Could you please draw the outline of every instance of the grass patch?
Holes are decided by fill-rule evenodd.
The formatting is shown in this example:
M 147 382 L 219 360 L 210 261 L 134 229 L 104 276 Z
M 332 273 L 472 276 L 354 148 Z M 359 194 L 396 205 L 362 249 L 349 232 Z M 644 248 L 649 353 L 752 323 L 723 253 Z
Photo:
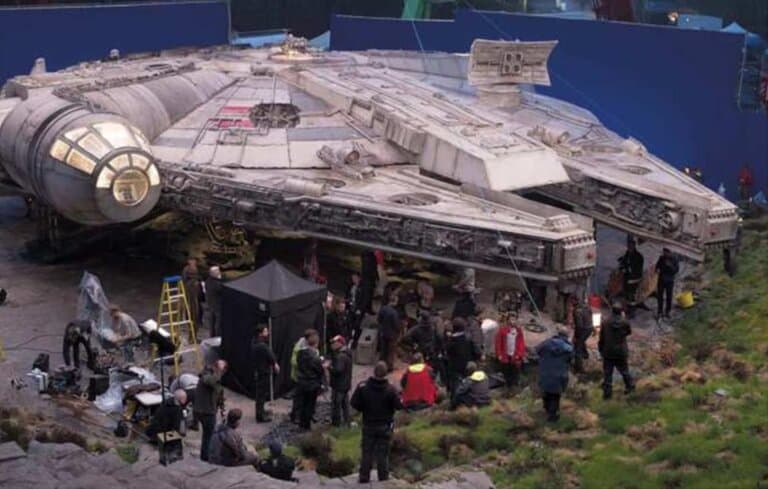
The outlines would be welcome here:
M 685 311 L 663 351 L 635 350 L 632 361 L 644 366 L 646 387 L 629 397 L 618 395 L 611 401 L 602 401 L 598 378 L 585 380 L 566 396 L 561 421 L 551 427 L 544 422 L 534 388 L 510 399 L 496 400 L 490 408 L 450 412 L 439 409 L 399 417 L 392 454 L 393 472 L 399 477 L 417 481 L 429 470 L 465 463 L 487 470 L 498 488 L 554 488 L 615 489 L 722 488 L 768 487 L 768 320 L 768 219 L 745 230 L 737 275 L 729 278 L 722 270 L 722 260 L 718 254 L 706 263 L 705 284 L 695 308 Z M 314 453 L 326 452 L 341 465 L 351 462 L 355 468 L 359 460 L 360 429 L 331 429 L 325 434 L 330 442 Z M 659 356 L 646 362 L 648 354 Z
M 139 455 L 139 449 L 134 445 L 128 444 L 130 445 L 122 445 L 115 447 L 116 454 L 125 462 L 129 464 L 133 464 L 138 461 Z

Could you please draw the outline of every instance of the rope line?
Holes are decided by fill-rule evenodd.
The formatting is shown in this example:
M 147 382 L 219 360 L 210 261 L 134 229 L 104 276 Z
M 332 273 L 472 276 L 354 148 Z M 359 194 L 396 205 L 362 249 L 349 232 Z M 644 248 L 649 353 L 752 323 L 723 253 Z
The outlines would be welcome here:
M 532 307 L 536 318 L 541 319 L 541 314 L 537 305 L 529 288 L 526 280 L 523 276 L 515 260 L 510 251 L 508 246 L 505 246 L 504 249 L 514 269 L 516 274 L 522 283 L 524 289 Z M 411 20 L 412 27 L 422 55 L 424 58 L 426 70 L 426 53 L 414 20 Z M 500 245 L 505 241 L 500 231 L 497 228 L 496 231 Z M 488 201 L 485 188 L 480 187 L 484 200 Z M 491 214 L 489 210 L 483 206 L 482 208 L 485 213 Z

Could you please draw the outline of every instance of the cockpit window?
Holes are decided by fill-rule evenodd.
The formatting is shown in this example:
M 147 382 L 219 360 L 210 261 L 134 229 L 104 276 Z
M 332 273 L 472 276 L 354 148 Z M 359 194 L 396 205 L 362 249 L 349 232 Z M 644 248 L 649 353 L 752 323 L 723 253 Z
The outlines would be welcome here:
M 125 124 L 114 122 L 103 122 L 92 125 L 68 130 L 63 135 L 58 137 L 51 147 L 49 153 L 51 157 L 85 173 L 91 174 L 100 161 L 113 150 L 121 148 L 137 148 L 149 153 L 150 149 L 149 142 L 137 128 Z M 98 179 L 103 188 L 110 188 L 115 173 L 133 166 L 148 172 L 153 166 L 148 158 L 138 153 L 118 155 L 107 163 L 111 166 L 111 176 L 107 173 L 100 173 Z M 159 184 L 159 174 L 156 179 L 150 174 L 149 179 Z
M 128 154 L 122 154 L 117 156 L 109 161 L 109 166 L 113 168 L 114 170 L 119 171 L 129 167 L 130 166 L 130 162 Z
M 69 144 L 61 140 L 56 140 L 52 146 L 50 152 L 50 156 L 57 160 L 61 161 L 65 161 L 66 156 L 70 148 Z
M 102 139 L 96 134 L 90 131 L 88 134 L 78 141 L 78 145 L 94 156 L 100 159 L 113 149 Z
M 66 159 L 66 163 L 71 166 L 87 174 L 91 174 L 96 166 L 96 162 L 90 157 L 76 149 L 73 148 L 69 153 Z
M 131 133 L 131 132 L 125 125 L 113 122 L 107 122 L 103 123 L 94 124 L 94 128 L 115 148 L 126 147 L 134 147 L 138 145 Z
M 77 128 L 69 131 L 64 134 L 65 138 L 72 142 L 76 141 L 84 134 L 89 130 L 86 126 L 81 128 Z

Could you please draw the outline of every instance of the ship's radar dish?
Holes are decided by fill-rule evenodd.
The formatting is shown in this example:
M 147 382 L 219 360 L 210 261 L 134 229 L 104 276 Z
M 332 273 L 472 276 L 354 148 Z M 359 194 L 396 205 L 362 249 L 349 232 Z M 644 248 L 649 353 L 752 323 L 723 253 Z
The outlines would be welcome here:
M 251 108 L 250 113 L 250 118 L 255 127 L 266 128 L 289 128 L 296 127 L 300 121 L 299 110 L 295 105 L 284 103 L 261 103 Z

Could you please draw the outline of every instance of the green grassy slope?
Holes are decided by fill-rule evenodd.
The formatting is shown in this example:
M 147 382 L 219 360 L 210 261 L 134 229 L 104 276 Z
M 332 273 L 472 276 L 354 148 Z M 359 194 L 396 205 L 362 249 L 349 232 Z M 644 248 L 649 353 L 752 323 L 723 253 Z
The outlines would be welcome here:
M 618 393 L 612 401 L 602 401 L 598 382 L 573 383 L 563 404 L 563 418 L 552 427 L 544 423 L 536 393 L 527 389 L 515 397 L 496 401 L 491 407 L 474 412 L 445 413 L 440 411 L 399 417 L 392 459 L 396 475 L 413 480 L 440 477 L 450 466 L 468 465 L 485 469 L 500 488 L 755 488 L 768 488 L 768 270 L 768 228 L 760 223 L 748 223 L 739 257 L 739 271 L 734 279 L 724 275 L 719 258 L 707 263 L 707 280 L 698 303 L 675 324 L 675 333 L 657 344 L 633 347 L 633 368 L 640 373 L 637 392 L 627 397 Z M 344 466 L 355 466 L 359 457 L 359 429 L 337 429 L 326 433 L 332 446 L 330 459 L 345 462 Z M 599 367 L 594 361 L 592 378 Z

